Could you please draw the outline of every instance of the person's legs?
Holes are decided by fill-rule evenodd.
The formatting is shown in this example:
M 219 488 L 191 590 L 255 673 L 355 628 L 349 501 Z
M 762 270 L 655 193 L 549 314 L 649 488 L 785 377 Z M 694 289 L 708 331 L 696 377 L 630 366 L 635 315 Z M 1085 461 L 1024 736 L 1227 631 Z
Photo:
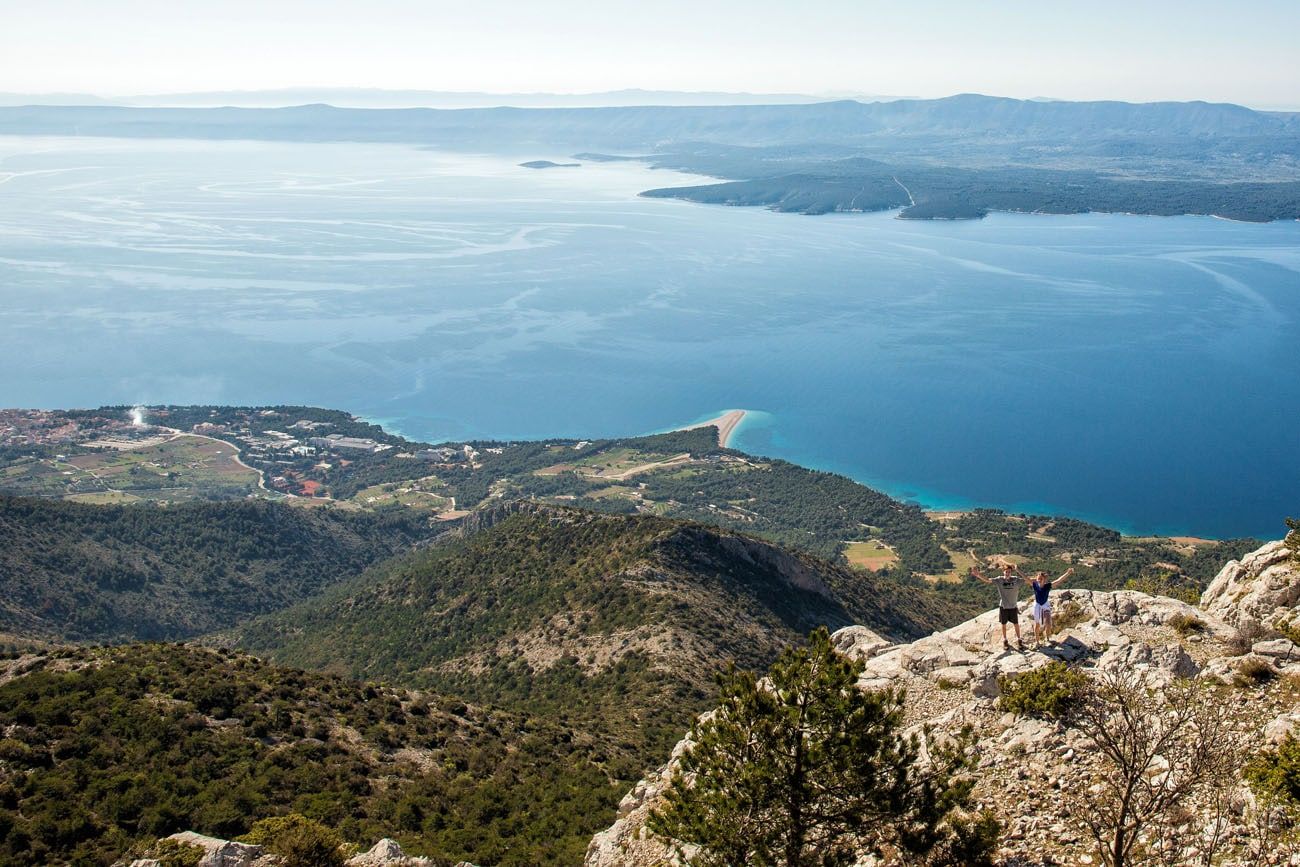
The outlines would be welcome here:
M 1043 611 L 1043 629 L 1045 638 L 1049 641 L 1053 630 L 1053 623 L 1051 609 L 1048 608 Z

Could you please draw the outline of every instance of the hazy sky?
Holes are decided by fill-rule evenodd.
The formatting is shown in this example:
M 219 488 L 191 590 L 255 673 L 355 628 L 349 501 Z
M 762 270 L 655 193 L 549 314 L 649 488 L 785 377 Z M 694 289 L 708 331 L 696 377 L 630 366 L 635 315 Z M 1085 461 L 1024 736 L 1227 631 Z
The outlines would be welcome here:
M 1021 97 L 1215 100 L 1266 106 L 1300 106 L 1300 0 L 842 0 L 531 0 L 363 0 L 0 0 L 0 91 L 124 94 L 320 85 L 453 90 L 578 92 L 625 88 L 823 93 L 844 92 L 937 96 L 970 91 Z

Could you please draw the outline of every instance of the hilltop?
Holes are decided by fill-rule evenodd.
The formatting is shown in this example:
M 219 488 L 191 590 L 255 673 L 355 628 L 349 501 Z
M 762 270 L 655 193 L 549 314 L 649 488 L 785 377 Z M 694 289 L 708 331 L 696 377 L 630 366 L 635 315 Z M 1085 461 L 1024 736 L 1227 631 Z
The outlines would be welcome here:
M 563 507 L 516 503 L 475 514 L 463 538 L 383 565 L 316 598 L 233 630 L 230 636 L 239 648 L 288 664 L 451 693 L 469 700 L 563 720 L 596 734 L 613 752 L 640 764 L 671 741 L 673 733 L 715 695 L 714 675 L 730 663 L 753 669 L 768 665 L 784 645 L 800 641 L 813 627 L 865 622 L 896 637 L 921 635 L 944 621 L 944 606 L 932 593 L 895 605 L 890 582 L 729 531 L 656 517 L 604 515 Z

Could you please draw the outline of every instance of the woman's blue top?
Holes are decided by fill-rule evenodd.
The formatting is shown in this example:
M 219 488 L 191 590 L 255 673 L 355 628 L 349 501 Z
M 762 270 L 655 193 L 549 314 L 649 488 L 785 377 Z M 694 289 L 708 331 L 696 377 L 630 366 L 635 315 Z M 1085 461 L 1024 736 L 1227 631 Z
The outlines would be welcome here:
M 1044 605 L 1048 604 L 1052 583 L 1049 581 L 1041 584 L 1037 582 L 1030 583 L 1034 593 L 1035 602 L 1040 605 Z

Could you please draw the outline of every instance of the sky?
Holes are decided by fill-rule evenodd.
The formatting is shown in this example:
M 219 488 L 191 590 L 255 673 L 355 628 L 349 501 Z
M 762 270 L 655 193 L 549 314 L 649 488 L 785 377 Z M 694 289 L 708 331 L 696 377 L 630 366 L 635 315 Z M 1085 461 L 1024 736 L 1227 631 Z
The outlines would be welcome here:
M 515 92 L 575 93 L 629 88 L 831 94 L 862 93 L 935 97 L 970 91 L 1023 98 L 1228 101 L 1264 108 L 1300 108 L 1300 0 L 887 0 L 532 0 L 112 0 L 0 0 L 0 91 L 28 93 L 73 92 L 118 95 L 312 86 Z

